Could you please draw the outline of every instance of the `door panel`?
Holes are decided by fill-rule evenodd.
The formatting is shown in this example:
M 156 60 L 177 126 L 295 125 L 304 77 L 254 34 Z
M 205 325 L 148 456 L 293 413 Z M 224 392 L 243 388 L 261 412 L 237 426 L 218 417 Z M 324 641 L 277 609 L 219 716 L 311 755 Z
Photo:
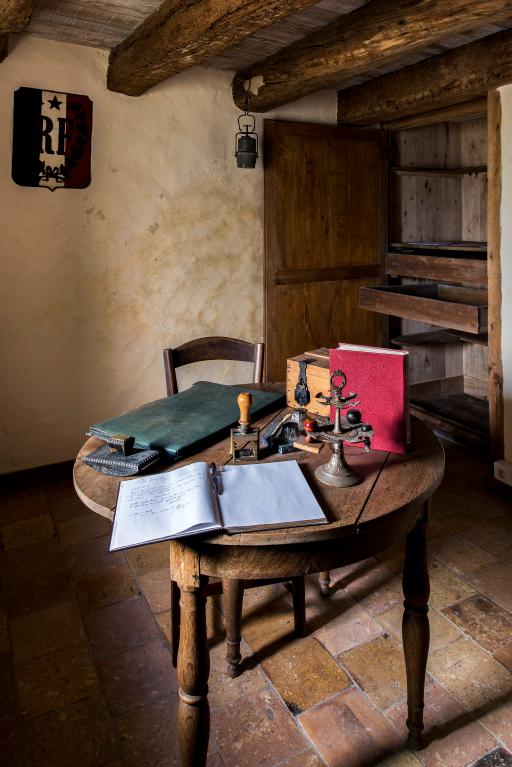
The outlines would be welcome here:
M 387 239 L 387 195 L 386 142 L 382 131 L 265 120 L 265 332 L 267 380 L 285 380 L 286 359 L 308 349 L 336 345 L 341 340 L 355 343 L 378 344 L 382 342 L 383 319 L 358 308 L 358 286 L 378 284 L 382 273 L 383 254 Z

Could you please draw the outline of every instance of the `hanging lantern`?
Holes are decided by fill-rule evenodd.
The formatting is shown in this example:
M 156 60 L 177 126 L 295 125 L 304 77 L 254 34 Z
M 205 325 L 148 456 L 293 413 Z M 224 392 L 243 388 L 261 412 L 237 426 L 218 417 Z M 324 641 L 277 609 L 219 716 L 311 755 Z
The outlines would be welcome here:
M 246 105 L 244 113 L 238 117 L 238 124 L 239 130 L 236 134 L 235 141 L 236 148 L 235 155 L 237 162 L 237 167 L 242 168 L 254 168 L 258 157 L 258 135 L 255 130 L 255 116 L 248 112 L 248 102 L 246 96 Z

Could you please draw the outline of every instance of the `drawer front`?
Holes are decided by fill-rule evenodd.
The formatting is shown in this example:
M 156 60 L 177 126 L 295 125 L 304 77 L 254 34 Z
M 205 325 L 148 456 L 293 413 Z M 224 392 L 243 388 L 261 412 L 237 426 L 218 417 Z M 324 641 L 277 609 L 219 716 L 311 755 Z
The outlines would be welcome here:
M 397 253 L 387 253 L 385 260 L 385 268 L 386 274 L 396 277 L 407 277 L 422 278 L 437 281 L 442 281 L 467 284 L 476 287 L 487 288 L 487 263 L 486 259 L 455 258 L 451 257 Z
M 404 288 L 380 288 L 362 287 L 359 291 L 359 306 L 364 309 L 414 320 L 426 323 L 472 333 L 481 333 L 487 330 L 487 306 L 462 303 L 458 301 L 441 300 L 437 298 L 412 294 L 413 286 L 407 286 L 408 292 L 404 292 Z

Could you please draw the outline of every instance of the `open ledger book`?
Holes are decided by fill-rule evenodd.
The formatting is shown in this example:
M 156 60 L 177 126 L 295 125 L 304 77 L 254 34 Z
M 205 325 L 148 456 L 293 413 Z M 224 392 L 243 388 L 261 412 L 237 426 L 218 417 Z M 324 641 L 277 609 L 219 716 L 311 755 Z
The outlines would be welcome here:
M 207 462 L 197 462 L 172 471 L 121 482 L 110 547 L 111 551 L 163 540 L 216 531 L 234 532 L 327 523 L 326 519 L 296 461 L 223 466 L 212 472 Z

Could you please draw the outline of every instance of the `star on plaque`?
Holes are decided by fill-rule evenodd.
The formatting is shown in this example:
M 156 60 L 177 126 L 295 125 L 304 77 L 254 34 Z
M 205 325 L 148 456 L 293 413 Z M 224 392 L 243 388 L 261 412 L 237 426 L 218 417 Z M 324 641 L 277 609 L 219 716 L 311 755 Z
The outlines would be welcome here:
M 53 99 L 47 101 L 49 102 L 51 110 L 52 109 L 56 108 L 54 109 L 60 110 L 60 107 L 63 101 L 59 101 L 56 95 L 54 95 Z

